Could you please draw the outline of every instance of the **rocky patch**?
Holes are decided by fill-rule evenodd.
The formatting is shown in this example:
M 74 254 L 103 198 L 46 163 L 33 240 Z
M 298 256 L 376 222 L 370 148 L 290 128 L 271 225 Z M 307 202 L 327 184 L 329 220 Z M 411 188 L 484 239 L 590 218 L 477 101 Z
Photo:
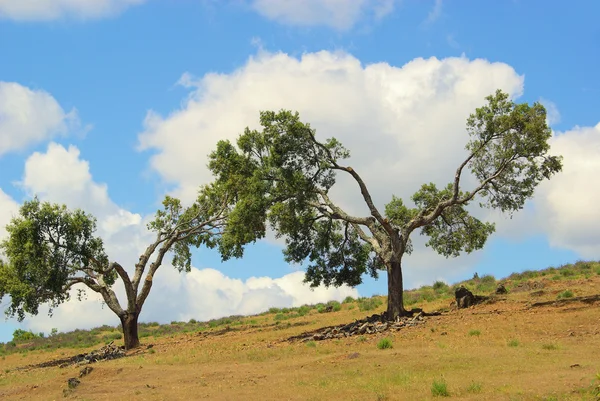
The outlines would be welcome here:
M 288 338 L 288 341 L 319 341 L 331 339 L 342 338 L 358 335 L 365 335 L 379 333 L 391 330 L 397 331 L 406 327 L 412 327 L 424 323 L 427 316 L 433 316 L 440 315 L 440 312 L 426 313 L 421 310 L 412 310 L 413 316 L 400 317 L 393 321 L 388 320 L 385 312 L 381 314 L 375 314 L 364 319 L 356 321 L 352 323 L 334 326 L 330 326 L 307 332 Z

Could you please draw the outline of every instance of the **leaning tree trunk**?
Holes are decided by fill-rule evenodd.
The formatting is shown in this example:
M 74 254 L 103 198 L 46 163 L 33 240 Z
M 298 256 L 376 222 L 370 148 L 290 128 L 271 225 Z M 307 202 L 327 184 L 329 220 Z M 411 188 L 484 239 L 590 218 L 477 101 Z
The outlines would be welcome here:
M 138 322 L 139 312 L 125 312 L 125 315 L 120 316 L 123 332 L 125 349 L 128 350 L 134 348 L 136 348 L 140 345 L 138 333 Z
M 401 263 L 400 261 L 395 261 L 390 263 L 388 270 L 388 306 L 386 315 L 389 320 L 394 320 L 399 316 L 406 315 L 406 310 L 404 309 L 403 298 L 403 285 Z

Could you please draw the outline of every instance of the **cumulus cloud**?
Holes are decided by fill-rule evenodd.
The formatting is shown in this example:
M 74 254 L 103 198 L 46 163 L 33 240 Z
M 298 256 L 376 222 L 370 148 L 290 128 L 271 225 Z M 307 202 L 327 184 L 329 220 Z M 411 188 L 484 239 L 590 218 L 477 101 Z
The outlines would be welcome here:
M 10 221 L 13 216 L 15 216 L 18 211 L 18 204 L 7 194 L 0 188 L 0 240 L 5 237 L 6 234 L 5 227 Z
M 232 74 L 210 74 L 194 79 L 187 73 L 182 80 L 191 90 L 183 106 L 166 117 L 150 111 L 145 122 L 145 130 L 140 136 L 140 148 L 152 150 L 151 166 L 165 180 L 178 186 L 176 194 L 188 200 L 193 198 L 197 184 L 210 181 L 206 157 L 220 139 L 234 140 L 246 126 L 258 128 L 259 110 L 278 110 L 282 108 L 299 111 L 303 121 L 310 122 L 320 138 L 336 137 L 353 153 L 348 162 L 365 180 L 377 204 L 382 207 L 395 194 L 406 199 L 424 183 L 433 182 L 441 186 L 451 181 L 456 168 L 465 157 L 464 146 L 469 138 L 464 129 L 467 116 L 484 103 L 484 97 L 500 88 L 517 97 L 523 92 L 523 78 L 509 65 L 465 58 L 417 59 L 399 67 L 383 63 L 364 65 L 350 54 L 323 52 L 304 54 L 300 59 L 280 53 L 261 52 Z M 407 286 L 428 282 L 438 275 L 448 278 L 454 273 L 468 270 L 479 256 L 447 260 L 424 248 L 422 240 L 415 237 L 417 248 L 413 255 L 406 258 Z M 351 212 L 366 213 L 357 185 L 347 177 L 340 176 L 331 196 Z
M 540 185 L 539 191 L 535 198 L 535 211 L 538 224 L 548 236 L 552 245 L 574 250 L 585 258 L 600 258 L 600 232 L 597 227 L 600 220 L 600 209 L 597 202 L 600 197 L 600 180 L 597 175 L 600 170 L 600 123 L 593 127 L 576 127 L 571 130 L 561 133 L 556 133 L 551 141 L 552 153 L 564 156 L 564 162 L 563 171 L 551 180 Z
M 311 26 L 320 25 L 329 26 L 339 30 L 346 30 L 352 28 L 362 17 L 369 16 L 375 19 L 380 19 L 393 12 L 395 0 L 253 0 L 251 4 L 252 8 L 265 17 L 283 24 L 299 26 Z
M 17 83 L 0 81 L 0 156 L 8 152 L 22 150 L 33 144 L 47 140 L 58 135 L 65 135 L 80 124 L 75 110 L 66 113 L 56 100 L 48 93 L 42 90 L 33 90 Z
M 54 20 L 63 18 L 86 19 L 93 19 L 111 16 L 115 15 L 125 10 L 126 8 L 144 3 L 147 0 L 0 0 L 0 18 L 5 18 L 20 21 L 43 21 Z
M 153 289 L 144 307 L 140 320 L 165 322 L 192 319 L 205 320 L 229 315 L 257 313 L 274 306 L 287 307 L 336 299 L 341 300 L 347 296 L 357 296 L 356 290 L 346 287 L 326 289 L 322 287 L 312 290 L 302 282 L 303 273 L 296 272 L 277 278 L 264 277 L 250 278 L 245 281 L 228 277 L 213 269 L 194 269 L 188 274 L 180 274 L 167 262 L 156 274 Z M 103 239 L 110 258 L 118 261 L 132 273 L 134 263 L 147 245 L 153 241 L 154 235 L 146 230 L 146 224 L 151 217 L 144 217 L 121 208 L 110 199 L 106 185 L 95 182 L 90 174 L 88 162 L 82 159 L 79 150 L 73 146 L 65 147 L 51 142 L 45 152 L 36 152 L 27 159 L 23 178 L 20 184 L 27 193 L 39 195 L 42 200 L 67 204 L 71 208 L 80 208 L 93 214 L 98 218 L 98 233 Z M 48 308 L 41 308 L 38 316 L 27 318 L 23 326 L 34 331 L 49 332 L 54 326 L 63 331 L 78 328 L 88 328 L 104 324 L 114 324 L 119 321 L 106 306 L 102 307 L 102 298 L 88 289 L 86 299 L 78 302 L 73 289 L 72 300 L 54 310 L 52 318 L 47 316 Z M 10 211 L 16 211 L 17 204 L 0 190 L 0 223 L 10 218 Z M 118 281 L 115 289 L 122 303 L 125 299 L 124 290 Z

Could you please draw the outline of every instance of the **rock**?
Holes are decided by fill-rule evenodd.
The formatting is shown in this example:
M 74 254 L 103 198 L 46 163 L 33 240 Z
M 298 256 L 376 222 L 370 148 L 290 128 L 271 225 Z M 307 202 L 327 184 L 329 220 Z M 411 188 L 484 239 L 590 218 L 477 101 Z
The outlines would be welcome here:
M 349 359 L 355 359 L 359 357 L 361 355 L 357 352 L 355 352 L 350 354 L 346 357 Z
M 79 378 L 81 378 L 89 374 L 93 371 L 93 368 L 89 366 L 87 366 L 82 369 L 81 369 L 79 374 Z
M 73 389 L 77 387 L 80 383 L 80 380 L 77 378 L 69 378 L 67 381 L 68 387 L 69 389 Z
M 499 284 L 497 288 L 496 289 L 495 294 L 499 294 L 497 295 L 503 294 L 507 294 L 508 291 L 507 290 L 503 284 Z
M 461 286 L 455 290 L 455 295 L 456 303 L 458 308 L 467 308 L 475 304 L 475 298 L 472 292 L 463 286 Z

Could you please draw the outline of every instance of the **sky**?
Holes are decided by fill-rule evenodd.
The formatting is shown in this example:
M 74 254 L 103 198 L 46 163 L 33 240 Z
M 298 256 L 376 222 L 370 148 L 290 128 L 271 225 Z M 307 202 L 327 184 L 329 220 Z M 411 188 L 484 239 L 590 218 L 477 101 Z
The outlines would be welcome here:
M 447 184 L 464 156 L 466 118 L 497 89 L 505 90 L 516 102 L 541 102 L 548 109 L 548 122 L 553 130 L 550 152 L 564 156 L 564 172 L 540 185 L 524 209 L 511 218 L 490 210 L 473 210 L 477 216 L 496 223 L 496 230 L 482 250 L 446 260 L 425 246 L 426 238 L 414 235 L 415 252 L 403 260 L 406 289 L 442 280 L 452 283 L 479 273 L 505 277 L 510 273 L 600 258 L 600 208 L 596 207 L 600 194 L 600 29 L 600 3 L 593 1 L 560 2 L 514 0 L 505 2 L 386 0 L 63 0 L 0 0 L 0 240 L 6 236 L 5 226 L 17 212 L 20 204 L 34 196 L 93 213 L 110 258 L 130 269 L 152 237 L 145 227 L 167 194 L 192 202 L 199 186 L 211 181 L 206 158 L 219 139 L 234 140 L 247 127 L 258 128 L 259 110 L 296 109 L 322 139 L 335 136 L 352 152 L 348 163 L 363 176 L 378 206 L 383 207 L 394 195 L 408 199 L 424 183 Z M 281 241 L 271 236 L 247 248 L 244 258 L 223 263 L 218 252 L 201 248 L 194 251 L 192 272 L 181 275 L 167 263 L 155 275 L 155 284 L 139 319 L 143 321 L 205 320 L 229 315 L 257 313 L 274 306 L 280 307 L 386 293 L 386 280 L 366 277 L 359 287 L 309 289 L 303 282 L 303 267 L 284 263 Z M 0 321 L 0 342 L 9 341 L 16 327 L 43 333 L 118 324 L 118 320 L 92 291 L 84 301 L 72 300 L 56 309 L 50 318 L 43 307 L 38 315 L 19 322 L 12 318 Z M 350 212 L 364 212 L 356 185 L 340 176 L 331 196 Z M 6 296 L 0 303 L 2 312 L 10 302 Z

